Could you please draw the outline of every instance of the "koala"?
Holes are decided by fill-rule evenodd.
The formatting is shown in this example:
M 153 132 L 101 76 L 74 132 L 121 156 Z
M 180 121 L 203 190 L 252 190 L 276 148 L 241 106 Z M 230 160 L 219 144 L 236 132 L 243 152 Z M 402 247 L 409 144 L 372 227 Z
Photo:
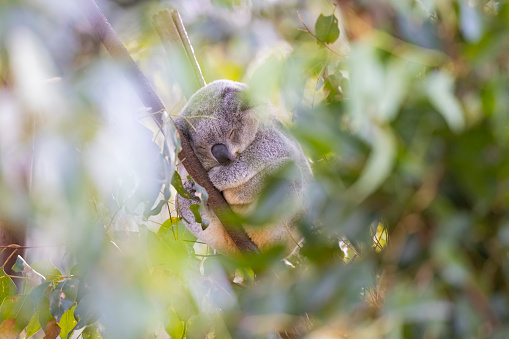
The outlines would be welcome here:
M 286 198 L 295 202 L 292 206 L 303 206 L 302 199 L 306 188 L 312 177 L 310 165 L 300 146 L 285 129 L 284 123 L 276 117 L 273 107 L 268 104 L 254 102 L 248 95 L 248 87 L 244 84 L 227 80 L 217 80 L 202 88 L 193 95 L 175 120 L 177 127 L 189 141 L 194 151 L 206 170 L 213 185 L 221 192 L 233 211 L 241 215 L 248 215 L 253 209 L 268 177 L 284 166 L 294 166 L 294 174 L 285 183 Z M 201 216 L 210 222 L 209 226 L 203 231 L 201 224 L 197 223 L 189 207 L 199 202 L 198 198 L 190 199 L 178 196 L 178 209 L 187 227 L 196 237 L 221 253 L 234 254 L 239 251 L 211 209 L 206 207 Z M 277 244 L 284 244 L 288 249 L 295 248 L 301 238 L 295 226 L 296 222 L 303 212 L 301 208 L 291 208 L 277 222 L 263 226 L 244 225 L 245 231 L 261 251 Z M 184 179 L 184 186 L 191 194 L 195 194 L 194 183 Z M 188 175 L 181 165 L 179 171 L 183 179 Z

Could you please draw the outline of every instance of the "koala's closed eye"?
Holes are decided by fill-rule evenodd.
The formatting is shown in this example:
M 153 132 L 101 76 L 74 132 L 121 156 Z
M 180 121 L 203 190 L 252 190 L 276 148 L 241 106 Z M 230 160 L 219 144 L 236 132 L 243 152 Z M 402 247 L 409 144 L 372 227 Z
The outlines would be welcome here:
M 236 131 L 235 129 L 232 129 L 229 134 L 228 137 L 228 139 L 231 139 L 229 140 L 233 139 L 234 135 L 235 137 Z

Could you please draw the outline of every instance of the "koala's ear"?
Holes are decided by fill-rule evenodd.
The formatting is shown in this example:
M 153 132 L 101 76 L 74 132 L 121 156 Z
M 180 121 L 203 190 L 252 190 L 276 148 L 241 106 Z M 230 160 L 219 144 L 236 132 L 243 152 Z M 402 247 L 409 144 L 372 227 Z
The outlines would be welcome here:
M 228 111 L 236 111 L 243 112 L 251 109 L 259 105 L 260 105 L 260 101 L 254 98 L 251 94 L 246 88 L 242 87 L 241 88 L 235 87 L 227 86 L 221 91 L 221 96 L 223 103 L 223 107 Z

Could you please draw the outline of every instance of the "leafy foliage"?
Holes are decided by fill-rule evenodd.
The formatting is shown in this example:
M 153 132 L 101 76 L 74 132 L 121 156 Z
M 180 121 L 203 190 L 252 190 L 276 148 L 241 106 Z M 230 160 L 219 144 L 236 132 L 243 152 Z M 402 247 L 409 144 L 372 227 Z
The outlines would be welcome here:
M 335 15 L 325 16 L 321 13 L 316 22 L 315 27 L 316 35 L 320 42 L 327 44 L 334 43 L 339 37 L 340 33 L 338 25 L 338 20 Z
M 214 1 L 205 7 L 188 0 L 171 2 L 180 9 L 207 82 L 224 77 L 247 82 L 256 94 L 269 97 L 311 160 L 315 179 L 302 203 L 309 209 L 298 226 L 305 240 L 291 256 L 281 248 L 270 249 L 257 256 L 240 258 L 221 257 L 195 239 L 183 226 L 176 209 L 175 190 L 182 194 L 182 181 L 175 169 L 179 141 L 172 126 L 166 126 L 167 141 L 159 134 L 125 80 L 89 32 L 83 14 L 71 4 L 36 4 L 32 1 L 4 1 L 0 6 L 0 205 L 1 222 L 29 224 L 34 246 L 14 267 L 25 274 L 19 290 L 4 270 L 0 279 L 0 338 L 17 338 L 24 329 L 28 337 L 67 338 L 72 335 L 88 338 L 252 338 L 296 335 L 312 338 L 456 338 L 506 338 L 509 334 L 508 248 L 509 242 L 508 77 L 509 2 L 505 1 L 297 1 Z M 160 3 L 146 1 L 121 7 L 111 4 L 107 16 L 167 104 L 169 116 L 176 114 L 185 100 L 174 80 L 178 69 L 169 69 L 150 21 Z M 289 170 L 272 179 L 252 219 L 245 221 L 257 226 L 271 221 L 287 205 L 277 182 L 291 175 Z M 197 186 L 198 194 L 206 201 L 205 192 Z M 55 250 L 49 257 L 41 248 Z

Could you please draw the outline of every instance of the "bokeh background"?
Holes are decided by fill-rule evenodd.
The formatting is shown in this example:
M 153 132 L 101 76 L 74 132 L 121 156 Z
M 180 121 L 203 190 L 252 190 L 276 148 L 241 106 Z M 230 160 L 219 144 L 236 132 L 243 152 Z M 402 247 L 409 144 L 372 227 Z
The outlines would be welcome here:
M 179 222 L 172 197 L 165 205 L 161 187 L 169 188 L 164 174 L 175 167 L 175 158 L 161 159 L 161 136 L 118 64 L 114 63 L 94 33 L 76 1 L 40 0 L 8 0 L 0 2 L 0 225 L 11 233 L 27 234 L 26 265 L 18 261 L 16 271 L 25 270 L 22 278 L 13 276 L 8 263 L 0 280 L 0 333 L 4 338 L 56 336 L 52 331 L 59 328 L 61 338 L 282 338 L 503 338 L 509 337 L 509 158 L 509 3 L 504 0 L 336 0 L 265 0 L 97 1 L 131 54 L 163 100 L 170 114 L 177 114 L 186 101 L 177 80 L 179 70 L 172 66 L 151 21 L 159 9 L 179 9 L 206 82 L 222 78 L 245 82 L 260 95 L 269 98 L 310 159 L 316 180 L 304 200 L 309 212 L 299 225 L 305 239 L 299 252 L 284 260 L 278 250 L 240 261 L 219 256 L 198 241 Z M 279 205 L 257 211 L 262 219 L 277 217 Z M 276 184 L 265 199 L 278 194 Z

